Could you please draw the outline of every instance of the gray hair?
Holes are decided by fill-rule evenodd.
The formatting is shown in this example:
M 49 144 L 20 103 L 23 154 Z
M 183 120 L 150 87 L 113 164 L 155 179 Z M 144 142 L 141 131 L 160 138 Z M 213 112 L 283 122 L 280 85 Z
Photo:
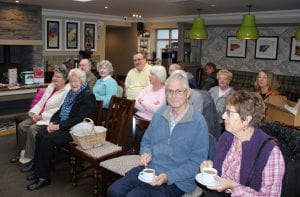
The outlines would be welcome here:
M 170 77 L 166 80 L 166 84 L 164 85 L 168 86 L 168 83 L 171 81 L 182 81 L 182 85 L 184 86 L 183 88 L 189 89 L 189 85 L 187 76 L 186 75 L 185 70 L 184 72 L 183 70 L 184 74 L 177 71 L 181 71 L 179 70 L 175 70 L 178 72 L 173 71 L 176 72 L 171 74 L 173 75 L 169 76 Z
M 68 77 L 69 81 L 71 77 L 76 77 L 80 79 L 82 83 L 85 83 L 86 81 L 86 73 L 80 69 L 79 68 L 75 68 L 75 69 L 70 70 Z
M 167 75 L 165 67 L 161 65 L 155 65 L 150 68 L 150 72 L 156 75 L 163 84 L 166 80 Z
M 63 75 L 63 78 L 66 82 L 68 78 L 69 69 L 68 71 L 68 69 L 64 64 L 60 65 L 55 65 L 54 70 L 54 72 L 59 73 Z
M 98 63 L 97 64 L 97 70 L 99 70 L 102 66 L 106 66 L 109 71 L 110 74 L 112 75 L 114 71 L 113 67 L 111 62 L 107 60 L 103 60 Z

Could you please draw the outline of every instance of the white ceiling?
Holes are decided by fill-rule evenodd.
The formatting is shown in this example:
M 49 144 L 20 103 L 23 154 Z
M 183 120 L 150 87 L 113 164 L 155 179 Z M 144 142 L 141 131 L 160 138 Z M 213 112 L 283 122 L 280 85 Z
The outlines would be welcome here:
M 145 18 L 175 16 L 194 15 L 198 14 L 197 8 L 202 9 L 200 14 L 234 13 L 235 12 L 248 12 L 247 4 L 253 5 L 252 12 L 261 11 L 291 10 L 300 9 L 300 0 L 95 0 L 91 2 L 84 3 L 71 0 L 20 0 L 20 4 L 40 5 L 42 8 L 60 10 L 76 11 L 107 15 L 131 17 L 133 13 L 141 15 Z M 1 2 L 15 2 L 15 0 L 1 0 Z M 108 9 L 103 8 L 108 5 Z

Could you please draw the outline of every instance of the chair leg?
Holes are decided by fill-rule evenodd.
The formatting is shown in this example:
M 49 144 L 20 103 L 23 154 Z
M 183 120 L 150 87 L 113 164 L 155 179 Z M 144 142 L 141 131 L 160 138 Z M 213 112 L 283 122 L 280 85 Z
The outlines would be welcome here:
M 77 186 L 77 161 L 76 157 L 75 157 L 71 155 L 70 164 L 70 168 L 71 178 L 73 186 Z
M 99 180 L 98 182 L 99 177 L 98 166 L 95 165 L 94 168 L 94 178 L 93 176 L 94 180 L 94 196 L 97 197 L 99 193 L 98 190 L 98 186 Z

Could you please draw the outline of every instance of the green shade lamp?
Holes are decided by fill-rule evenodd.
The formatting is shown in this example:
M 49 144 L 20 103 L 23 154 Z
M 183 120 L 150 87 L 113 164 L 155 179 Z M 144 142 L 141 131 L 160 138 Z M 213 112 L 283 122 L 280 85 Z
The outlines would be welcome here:
M 300 26 L 296 31 L 295 36 L 295 40 L 299 40 L 300 42 Z
M 237 39 L 254 40 L 259 38 L 259 31 L 256 26 L 255 17 L 254 15 L 250 15 L 250 8 L 252 7 L 251 5 L 247 5 L 247 6 L 249 9 L 249 14 L 243 16 L 242 23 L 238 30 L 236 34 Z
M 199 16 L 200 17 L 195 18 L 192 25 L 192 29 L 189 32 L 189 37 L 190 39 L 203 40 L 208 39 L 208 32 L 205 26 L 205 24 L 204 19 Z M 200 9 L 196 9 L 199 11 L 200 11 Z

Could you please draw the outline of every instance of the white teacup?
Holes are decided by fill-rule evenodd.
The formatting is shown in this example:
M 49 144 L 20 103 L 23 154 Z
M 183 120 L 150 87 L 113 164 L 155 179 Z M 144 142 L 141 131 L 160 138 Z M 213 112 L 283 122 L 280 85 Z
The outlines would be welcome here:
M 217 174 L 217 170 L 211 167 L 205 167 L 202 171 L 202 178 L 205 182 L 210 183 L 215 182 L 215 178 L 214 178 Z
M 144 170 L 139 173 L 139 177 L 140 175 L 145 181 L 149 181 L 150 182 L 154 180 L 155 176 L 155 170 L 150 168 L 145 168 Z

